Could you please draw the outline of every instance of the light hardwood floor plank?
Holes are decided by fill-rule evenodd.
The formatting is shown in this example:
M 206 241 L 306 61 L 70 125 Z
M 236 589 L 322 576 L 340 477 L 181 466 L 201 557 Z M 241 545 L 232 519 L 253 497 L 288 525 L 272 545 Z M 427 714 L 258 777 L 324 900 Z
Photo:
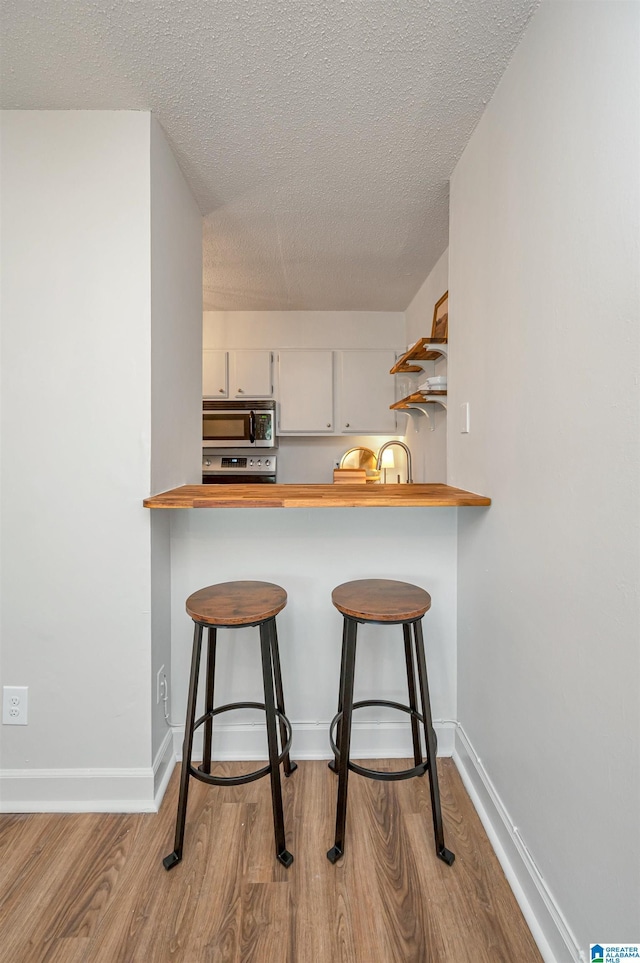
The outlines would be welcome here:
M 337 779 L 324 762 L 302 762 L 290 778 L 282 780 L 287 844 L 295 859 L 288 871 L 275 860 L 269 779 L 238 787 L 213 787 L 191 782 L 183 862 L 167 874 L 161 860 L 172 849 L 179 772 L 175 771 L 159 814 L 108 814 L 0 816 L 0 853 L 4 861 L 0 889 L 0 942 L 4 958 L 18 963 L 374 963 L 541 963 L 541 958 L 451 759 L 438 762 L 446 841 L 457 857 L 451 868 L 435 857 L 428 777 L 396 782 L 374 781 L 350 774 L 345 857 L 332 866 L 325 855 L 333 843 Z M 247 772 L 252 764 L 223 763 L 215 766 L 217 774 Z M 411 763 L 397 760 L 365 763 L 380 768 L 400 768 Z

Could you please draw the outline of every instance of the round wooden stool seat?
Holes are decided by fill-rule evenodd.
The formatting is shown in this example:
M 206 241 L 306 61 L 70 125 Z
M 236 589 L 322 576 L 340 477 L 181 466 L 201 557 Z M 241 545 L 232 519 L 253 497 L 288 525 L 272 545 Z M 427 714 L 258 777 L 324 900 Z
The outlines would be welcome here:
M 386 622 L 408 622 L 421 618 L 431 607 L 431 598 L 428 592 L 419 587 L 409 583 L 394 580 L 380 579 L 365 579 L 346 582 L 336 587 L 332 593 L 332 603 L 344 615 L 359 621 Z
M 220 583 L 206 587 L 192 594 L 186 601 L 186 611 L 194 621 L 209 626 L 227 627 L 231 626 L 254 625 L 276 616 L 287 604 L 287 593 L 283 588 L 273 583 L 251 580 Z

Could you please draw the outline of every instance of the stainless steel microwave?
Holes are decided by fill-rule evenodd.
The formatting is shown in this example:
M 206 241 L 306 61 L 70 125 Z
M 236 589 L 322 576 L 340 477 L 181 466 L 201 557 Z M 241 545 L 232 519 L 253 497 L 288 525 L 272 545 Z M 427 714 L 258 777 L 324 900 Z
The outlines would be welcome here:
M 276 448 L 275 421 L 275 401 L 236 401 L 232 402 L 203 400 L 202 426 L 203 448 Z

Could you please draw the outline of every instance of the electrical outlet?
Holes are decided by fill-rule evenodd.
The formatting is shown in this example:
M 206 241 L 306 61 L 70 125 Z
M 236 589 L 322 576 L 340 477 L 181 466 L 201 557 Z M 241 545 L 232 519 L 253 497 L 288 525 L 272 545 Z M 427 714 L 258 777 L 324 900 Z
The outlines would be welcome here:
M 163 663 L 157 674 L 156 689 L 156 704 L 159 704 L 164 698 L 166 694 L 166 687 L 167 683 L 165 667 Z
M 3 686 L 2 724 L 7 725 L 27 725 L 28 721 L 28 687 L 24 686 Z

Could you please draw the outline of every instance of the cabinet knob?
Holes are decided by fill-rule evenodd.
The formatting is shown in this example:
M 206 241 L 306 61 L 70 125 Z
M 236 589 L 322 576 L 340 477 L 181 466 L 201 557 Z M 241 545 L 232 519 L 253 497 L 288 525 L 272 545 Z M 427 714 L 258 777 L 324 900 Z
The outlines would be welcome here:
M 331 423 L 327 423 L 327 428 L 330 428 L 331 427 Z
M 240 388 L 237 389 L 239 394 L 242 393 L 244 393 L 244 389 Z
M 224 393 L 224 388 L 220 388 L 219 391 L 219 393 Z
M 347 423 L 346 422 L 345 427 L 350 427 L 350 425 L 351 424 Z

